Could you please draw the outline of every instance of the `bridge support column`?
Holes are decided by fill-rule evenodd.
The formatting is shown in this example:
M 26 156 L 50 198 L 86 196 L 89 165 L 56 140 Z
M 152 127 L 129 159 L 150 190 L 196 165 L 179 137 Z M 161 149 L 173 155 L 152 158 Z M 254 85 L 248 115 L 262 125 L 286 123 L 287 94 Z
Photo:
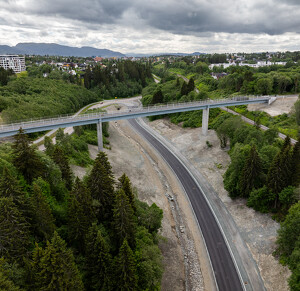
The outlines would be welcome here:
M 99 153 L 101 151 L 103 151 L 103 143 L 102 128 L 102 123 L 100 119 L 99 122 L 97 124 L 97 133 L 98 145 L 98 149 Z
M 205 137 L 207 135 L 208 129 L 209 112 L 209 107 L 205 108 L 207 109 L 203 109 L 202 116 L 202 133 Z

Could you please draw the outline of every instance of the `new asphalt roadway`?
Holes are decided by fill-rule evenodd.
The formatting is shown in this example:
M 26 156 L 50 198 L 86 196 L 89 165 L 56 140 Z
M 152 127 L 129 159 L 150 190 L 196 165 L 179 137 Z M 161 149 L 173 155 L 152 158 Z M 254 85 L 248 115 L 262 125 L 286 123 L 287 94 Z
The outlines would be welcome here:
M 166 147 L 142 127 L 138 124 L 136 120 L 129 120 L 131 126 L 145 138 L 161 155 L 173 170 L 177 176 L 189 198 L 203 235 L 211 261 L 217 284 L 220 291 L 235 291 L 244 290 L 243 288 L 233 261 L 225 241 L 213 214 L 202 192 L 187 169 L 185 168 L 173 153 L 169 151 Z

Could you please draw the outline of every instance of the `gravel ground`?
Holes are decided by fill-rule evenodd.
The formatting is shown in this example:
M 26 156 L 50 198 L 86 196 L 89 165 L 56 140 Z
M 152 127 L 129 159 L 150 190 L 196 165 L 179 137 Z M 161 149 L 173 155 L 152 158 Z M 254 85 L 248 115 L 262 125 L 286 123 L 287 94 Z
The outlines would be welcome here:
M 185 129 L 177 126 L 171 123 L 167 120 L 157 120 L 150 123 L 151 127 L 156 130 L 166 138 L 181 151 L 198 170 L 210 183 L 226 206 L 238 226 L 244 240 L 248 246 L 259 268 L 267 290 L 281 291 L 288 290 L 287 279 L 291 274 L 287 267 L 284 267 L 271 255 L 275 249 L 275 242 L 279 225 L 267 214 L 261 214 L 246 206 L 246 201 L 242 199 L 232 200 L 224 188 L 222 175 L 225 173 L 226 169 L 230 162 L 230 158 L 226 151 L 221 150 L 218 139 L 214 131 L 210 131 L 206 137 L 202 136 L 201 129 Z M 206 144 L 207 139 L 213 145 L 209 149 Z
M 289 114 L 288 113 L 292 111 L 295 103 L 298 99 L 298 95 L 293 95 L 289 96 L 277 97 L 276 101 L 271 104 L 271 106 L 267 104 L 252 104 L 248 105 L 248 110 L 251 111 L 255 111 L 257 110 L 264 111 L 270 115 L 273 116 L 279 115 L 285 113 Z

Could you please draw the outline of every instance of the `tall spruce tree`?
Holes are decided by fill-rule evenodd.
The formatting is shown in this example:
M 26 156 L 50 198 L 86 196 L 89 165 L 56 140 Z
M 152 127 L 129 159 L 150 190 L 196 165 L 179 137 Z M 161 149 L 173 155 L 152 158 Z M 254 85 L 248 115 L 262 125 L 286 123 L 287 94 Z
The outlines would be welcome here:
M 184 80 L 183 83 L 181 87 L 181 96 L 187 95 L 188 93 L 188 91 L 187 84 Z
M 300 182 L 300 137 L 297 142 L 294 146 L 291 159 L 291 170 L 292 174 L 291 179 L 291 184 L 296 187 L 299 186 Z
M 134 212 L 135 213 L 136 213 L 135 198 L 133 192 L 132 186 L 130 180 L 126 174 L 125 173 L 118 179 L 119 181 L 118 189 L 123 189 L 123 190 L 127 197 L 132 208 Z
M 250 194 L 253 189 L 257 189 L 261 187 L 263 183 L 263 170 L 261 161 L 256 149 L 256 147 L 254 144 L 251 148 L 249 155 L 247 158 L 240 177 L 239 185 L 240 191 L 242 196 L 247 198 Z
M 73 177 L 71 169 L 69 165 L 68 159 L 60 146 L 56 146 L 53 152 L 52 158 L 54 161 L 59 167 L 61 171 L 63 180 L 65 181 L 66 186 L 68 190 L 71 190 L 72 188 L 73 181 Z
M 275 194 L 274 206 L 275 208 L 279 207 L 279 193 L 285 188 L 291 184 L 291 175 L 292 177 L 291 169 L 291 146 L 287 137 L 281 150 L 275 157 L 269 169 L 267 177 L 267 186 L 270 191 Z
M 11 173 L 7 167 L 4 167 L 2 176 L 0 179 L 0 198 L 4 197 L 11 198 L 26 219 L 30 218 L 32 209 L 31 209 L 27 198 L 21 188 L 19 184 L 19 182 Z
M 115 203 L 113 211 L 114 227 L 118 242 L 120 247 L 126 237 L 131 247 L 135 247 L 135 229 L 134 214 L 130 202 L 123 189 L 119 189 L 116 194 Z
M 51 241 L 51 244 L 48 240 L 46 248 L 43 251 L 39 250 L 34 251 L 34 260 L 32 263 L 33 269 L 39 270 L 34 275 L 34 280 L 37 290 L 43 290 L 47 291 L 58 290 L 69 290 L 80 291 L 84 290 L 84 288 L 81 277 L 75 262 L 73 254 L 71 250 L 67 248 L 65 241 L 54 231 L 54 235 Z
M 0 257 L 2 256 L 8 259 L 22 260 L 22 257 L 26 255 L 26 250 L 28 246 L 29 242 L 29 226 L 28 224 L 16 206 L 11 198 L 0 198 Z
M 9 274 L 10 276 L 11 271 L 6 268 L 5 265 L 7 264 L 5 260 L 2 258 L 0 258 L 0 290 L 7 291 L 20 291 L 24 290 L 15 285 L 13 281 L 11 280 Z
M 49 205 L 47 201 L 45 196 L 42 194 L 42 190 L 41 189 L 38 185 L 34 183 L 33 186 L 33 194 L 31 198 L 31 202 L 32 206 L 34 219 L 32 224 L 33 224 L 35 232 L 37 236 L 45 240 L 49 240 L 53 235 L 53 233 L 55 229 L 54 219 Z
M 98 228 L 96 224 L 92 224 L 94 225 L 89 228 L 86 238 L 86 247 L 85 251 L 86 255 L 85 268 L 85 284 L 88 290 L 97 290 L 106 291 L 113 290 L 113 280 L 112 275 L 113 271 L 112 264 L 112 260 L 111 256 L 109 252 L 109 247 L 102 236 L 101 232 Z
M 111 221 L 113 213 L 113 204 L 115 195 L 114 192 L 114 186 L 115 180 L 111 168 L 111 166 L 107 158 L 107 156 L 104 152 L 100 152 L 95 160 L 93 168 L 88 178 L 87 184 L 93 199 L 98 200 L 97 212 L 96 214 L 99 222 Z
M 17 135 L 15 135 L 15 141 L 13 145 L 14 152 L 13 163 L 19 172 L 22 173 L 27 182 L 31 184 L 32 180 L 37 177 L 43 175 L 45 168 L 41 160 L 37 154 L 34 148 L 30 146 L 29 140 L 26 134 L 24 134 L 24 131 L 21 127 Z
M 117 257 L 115 269 L 116 269 L 116 284 L 117 282 L 116 290 L 123 291 L 133 291 L 137 290 L 137 269 L 135 259 L 132 251 L 126 239 L 125 239 L 120 249 L 118 257 Z
M 161 90 L 162 89 L 158 89 L 154 94 L 152 100 L 152 104 L 163 103 L 163 94 Z
M 193 91 L 194 91 L 195 87 L 194 80 L 193 78 L 190 78 L 188 83 L 187 86 L 187 94 Z
M 95 220 L 95 215 L 93 207 L 93 203 L 92 198 L 88 190 L 82 182 L 77 178 L 76 178 L 74 186 L 69 198 L 68 209 L 68 218 L 69 238 L 80 250 L 84 250 L 84 245 L 85 237 L 87 233 L 89 228 Z

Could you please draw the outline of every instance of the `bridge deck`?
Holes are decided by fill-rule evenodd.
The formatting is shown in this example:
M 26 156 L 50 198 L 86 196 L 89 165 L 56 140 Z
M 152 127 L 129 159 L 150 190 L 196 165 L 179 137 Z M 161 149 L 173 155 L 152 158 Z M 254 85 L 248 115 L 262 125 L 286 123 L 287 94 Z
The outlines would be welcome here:
M 209 108 L 215 108 L 227 106 L 234 106 L 255 103 L 268 103 L 271 97 L 269 96 L 264 96 L 262 97 L 237 97 L 234 99 L 229 99 L 209 100 L 193 102 L 179 103 L 174 103 L 150 106 L 141 108 L 139 107 L 135 108 L 131 108 L 126 111 L 117 111 L 113 113 L 96 113 L 84 114 L 76 116 L 72 115 L 61 116 L 53 118 L 34 120 L 19 122 L 18 123 L 4 124 L 0 126 L 0 137 L 15 135 L 20 128 L 21 127 L 28 133 L 51 130 L 54 129 L 91 124 L 95 124 L 101 122 L 116 121 L 114 120 L 126 119 L 150 116 L 197 110 L 201 110 Z

